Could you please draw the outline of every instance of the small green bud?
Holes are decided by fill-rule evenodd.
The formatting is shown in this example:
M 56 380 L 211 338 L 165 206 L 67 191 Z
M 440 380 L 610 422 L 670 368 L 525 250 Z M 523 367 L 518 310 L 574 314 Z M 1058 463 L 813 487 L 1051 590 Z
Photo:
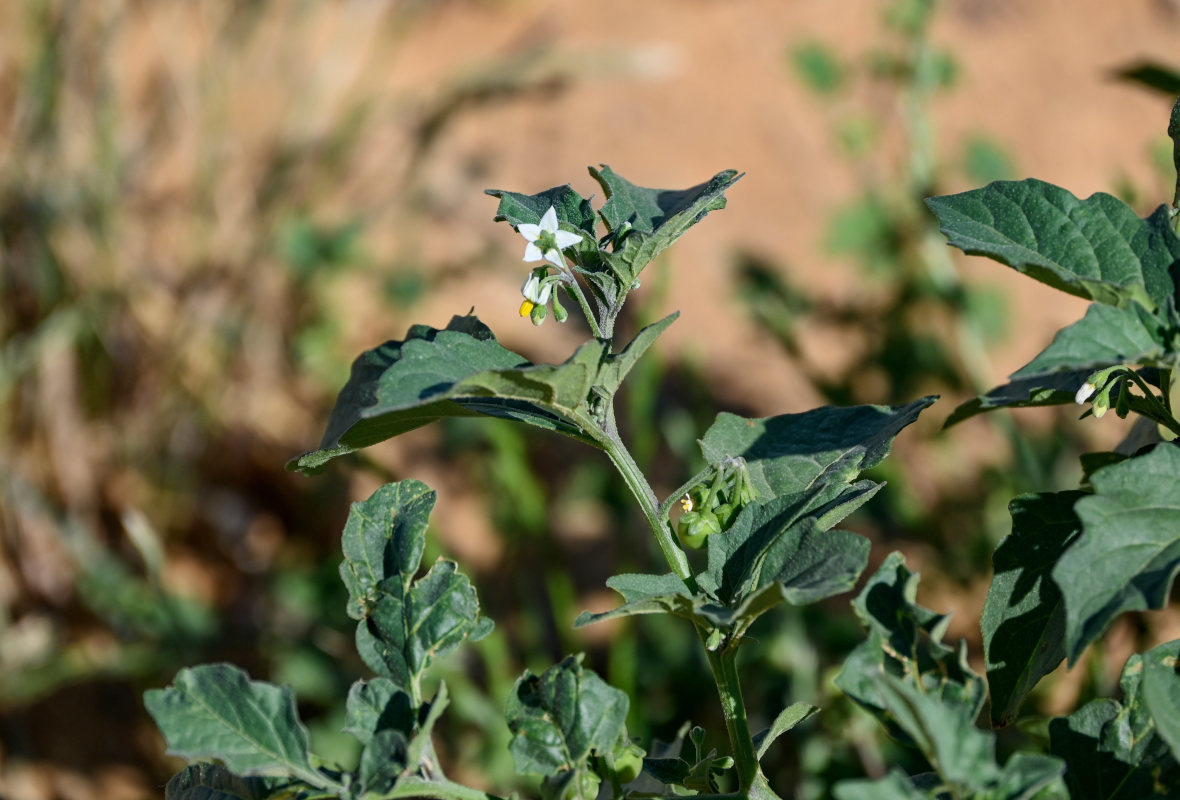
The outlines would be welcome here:
M 552 302 L 554 318 L 559 323 L 565 323 L 568 318 L 568 313 L 561 304 L 558 298 L 558 293 L 554 292 L 552 296 Z
M 540 326 L 543 322 L 547 314 L 547 307 L 543 305 L 535 305 L 530 311 L 529 313 L 531 321 L 534 326 Z

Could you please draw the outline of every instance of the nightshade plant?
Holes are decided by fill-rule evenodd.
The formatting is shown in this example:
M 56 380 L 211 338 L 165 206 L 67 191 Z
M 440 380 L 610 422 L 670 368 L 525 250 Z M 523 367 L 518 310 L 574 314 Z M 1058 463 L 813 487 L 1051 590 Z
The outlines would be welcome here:
M 868 541 L 833 527 L 877 492 L 881 485 L 859 475 L 885 458 L 894 437 L 934 400 L 930 397 L 897 407 L 826 408 L 758 420 L 722 413 L 700 440 L 706 467 L 661 501 L 630 455 L 616 424 L 613 400 L 630 369 L 678 315 L 655 322 L 621 345 L 615 340 L 618 315 L 646 265 L 709 212 L 725 207 L 725 193 L 741 176 L 730 170 L 682 192 L 639 187 L 605 167 L 590 170 L 607 197 L 599 210 L 567 185 L 532 195 L 497 190 L 498 214 L 526 239 L 525 261 L 541 263 L 523 281 L 521 314 L 540 326 L 551 303 L 557 320 L 566 319 L 561 294 L 582 312 L 593 336 L 560 365 L 535 365 L 503 347 L 475 315 L 455 316 L 444 329 L 414 325 L 405 337 L 361 354 L 338 400 L 319 449 L 292 461 L 290 468 L 315 473 L 332 459 L 444 417 L 482 415 L 504 418 L 572 437 L 604 452 L 630 489 L 668 566 L 666 573 L 617 575 L 607 582 L 623 599 L 613 612 L 579 617 L 578 627 L 614 617 L 661 613 L 680 617 L 696 629 L 714 681 L 728 730 L 729 752 L 722 755 L 705 745 L 705 731 L 689 727 L 674 745 L 649 752 L 628 737 L 624 723 L 630 700 L 571 656 L 539 675 L 522 675 L 505 704 L 517 772 L 540 777 L 544 797 L 705 796 L 776 798 L 758 765 L 775 738 L 818 711 L 800 702 L 775 715 L 768 731 L 751 731 L 740 683 L 736 656 L 751 623 L 780 603 L 808 604 L 851 589 L 867 564 Z M 445 684 L 431 698 L 423 695 L 421 678 L 436 657 L 489 632 L 471 584 L 445 559 L 418 576 L 433 492 L 413 480 L 387 485 L 352 509 L 342 540 L 349 615 L 357 620 L 356 648 L 376 677 L 356 684 L 349 693 L 347 729 L 364 745 L 357 767 L 325 764 L 311 754 L 289 690 L 258 682 L 228 664 L 185 669 L 168 689 L 149 691 L 145 700 L 174 754 L 222 762 L 196 764 L 174 777 L 168 798 L 338 797 L 342 798 L 487 797 L 446 778 L 431 743 L 431 730 L 447 704 Z M 680 499 L 685 509 L 675 523 L 672 511 Z M 681 542 L 701 551 L 690 558 Z
M 861 474 L 885 458 L 893 441 L 935 398 L 894 406 L 828 407 L 758 420 L 722 412 L 699 440 L 706 467 L 661 501 L 631 456 L 616 425 L 614 398 L 629 371 L 677 315 L 640 329 L 627 343 L 616 342 L 619 313 L 649 262 L 724 201 L 738 174 L 729 170 L 682 192 L 637 187 L 606 167 L 590 170 L 607 197 L 598 210 L 567 185 L 532 195 L 497 190 L 498 213 L 527 240 L 525 261 L 542 263 L 525 277 L 521 313 L 535 324 L 567 318 L 560 294 L 583 313 L 592 336 L 560 365 L 534 365 L 503 347 L 475 315 L 457 316 L 443 329 L 421 326 L 358 357 L 319 447 L 288 466 L 312 474 L 333 459 L 445 417 L 487 415 L 563 434 L 604 452 L 627 484 L 666 562 L 667 572 L 616 575 L 606 582 L 623 600 L 610 612 L 580 615 L 576 626 L 632 615 L 671 614 L 695 628 L 727 725 L 728 752 L 708 748 L 705 730 L 688 727 L 670 747 L 632 741 L 624 725 L 630 701 L 571 655 L 538 675 L 525 672 L 504 702 L 517 772 L 538 777 L 545 798 L 647 797 L 776 798 L 792 787 L 770 787 L 760 765 L 775 739 L 820 710 L 803 702 L 769 713 L 770 728 L 754 733 L 743 698 L 737 656 L 752 622 L 780 604 L 806 605 L 852 589 L 867 565 L 869 541 L 834 527 L 882 488 Z M 837 685 L 927 759 L 931 769 L 913 777 L 896 768 L 879 779 L 844 781 L 833 788 L 838 800 L 1176 797 L 1180 789 L 1180 640 L 1131 657 L 1123 671 L 1121 699 L 1098 699 L 1049 724 L 1049 753 L 1024 751 L 998 761 L 995 733 L 975 724 L 989 700 L 992 726 L 1011 724 L 1037 681 L 1067 658 L 1071 666 L 1119 614 L 1165 604 L 1180 557 L 1180 450 L 1165 442 L 1084 459 L 1087 479 L 1081 490 L 1021 496 L 1012 502 L 1013 529 L 995 553 L 996 572 L 983 617 L 987 680 L 969 668 L 964 644 L 945 643 L 947 617 L 916 605 L 917 581 L 898 553 L 888 556 L 852 603 L 868 637 L 846 659 Z M 415 480 L 385 486 L 352 508 L 342 539 L 344 580 L 359 653 L 376 677 L 355 683 L 347 699 L 347 730 L 364 745 L 356 766 L 328 764 L 312 755 L 290 690 L 252 680 L 232 665 L 185 669 L 168 689 L 148 691 L 146 703 L 174 753 L 198 761 L 171 780 L 166 795 L 174 800 L 437 797 L 468 800 L 493 796 L 447 779 L 430 734 L 448 702 L 445 684 L 426 698 L 422 678 L 436 658 L 490 632 L 471 583 L 446 559 L 419 574 L 433 492 Z M 1180 256 L 1174 209 L 1161 208 L 1145 220 L 1107 194 L 1083 201 L 1049 184 L 1024 180 L 928 201 L 953 246 L 991 257 L 1096 304 L 1008 384 L 958 409 L 950 421 L 1004 406 L 1089 402 L 1094 415 L 1137 413 L 1168 441 L 1180 428 L 1171 410 L 1180 350 L 1180 316 L 1175 305 Z M 1180 105 L 1172 131 L 1180 143 Z

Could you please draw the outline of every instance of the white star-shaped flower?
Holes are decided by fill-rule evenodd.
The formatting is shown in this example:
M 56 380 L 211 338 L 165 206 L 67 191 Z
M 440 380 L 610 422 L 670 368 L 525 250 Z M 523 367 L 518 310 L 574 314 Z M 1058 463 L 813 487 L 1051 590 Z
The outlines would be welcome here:
M 582 236 L 576 233 L 559 230 L 555 207 L 550 206 L 541 219 L 539 224 L 521 223 L 516 230 L 528 241 L 523 260 L 527 262 L 534 262 L 544 259 L 563 271 L 568 270 L 561 251 L 581 241 Z

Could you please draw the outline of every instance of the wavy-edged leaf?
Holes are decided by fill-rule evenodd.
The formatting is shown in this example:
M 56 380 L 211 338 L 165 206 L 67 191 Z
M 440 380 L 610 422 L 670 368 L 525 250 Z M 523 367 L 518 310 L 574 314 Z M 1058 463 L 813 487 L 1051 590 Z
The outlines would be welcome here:
M 1144 672 L 1142 686 L 1142 696 L 1148 711 L 1151 715 L 1157 732 L 1170 748 L 1174 760 L 1180 761 L 1180 640 L 1174 640 L 1158 646 L 1143 655 Z
M 901 430 L 916 420 L 920 412 L 934 402 L 935 397 L 927 397 L 902 406 L 825 407 L 806 412 L 758 419 L 749 419 L 728 413 L 720 413 L 701 441 L 702 452 L 709 463 L 716 465 L 735 457 L 744 458 L 758 500 L 764 502 L 773 497 L 798 493 L 831 482 L 848 483 L 864 470 L 876 465 L 888 454 L 892 441 Z
M 545 776 L 578 769 L 594 751 L 604 752 L 611 748 L 623 730 L 628 707 L 627 695 L 605 683 L 593 671 L 583 668 L 581 655 L 568 657 L 539 676 L 527 671 L 518 679 L 508 700 L 506 714 L 513 737 L 510 747 L 518 773 Z
M 968 401 L 956 408 L 943 424 L 945 429 L 977 414 L 1001 408 L 1034 407 L 1070 404 L 1075 402 L 1076 392 L 1094 370 L 1086 368 L 1080 370 L 1057 372 L 1022 378 L 995 388 L 985 394 Z
M 1051 752 L 1066 762 L 1065 782 L 1072 796 L 1098 800 L 1162 800 L 1180 795 L 1180 768 L 1167 743 L 1159 734 L 1143 696 L 1144 671 L 1143 656 L 1134 653 L 1127 661 L 1120 680 L 1123 700 L 1100 699 L 1091 701 L 1069 717 L 1053 719 L 1049 727 Z
M 1051 573 L 1064 598 L 1066 614 L 1066 653 L 1071 666 L 1116 617 L 1126 611 L 1162 608 L 1167 601 L 1175 575 L 1180 568 L 1180 450 L 1172 444 L 1162 444 L 1145 454 L 1096 471 L 1090 478 L 1095 494 L 1079 500 L 1074 508 L 1083 525 L 1082 535 L 1061 557 Z
M 984 681 L 968 667 L 965 642 L 954 648 L 942 642 L 950 618 L 925 608 L 915 603 L 919 575 L 908 571 L 901 553 L 891 553 L 853 601 L 853 609 L 868 633 L 867 639 L 851 652 L 835 682 L 839 688 L 889 725 L 897 722 L 889 717 L 887 700 L 880 688 L 878 677 L 888 676 L 909 681 L 939 701 L 962 707 L 971 719 L 976 717 L 985 699 Z
M 534 365 L 498 344 L 490 330 L 474 316 L 454 317 L 443 331 L 420 325 L 410 328 L 405 341 L 391 341 L 362 354 L 353 364 L 351 377 L 339 396 L 319 449 L 291 461 L 287 468 L 310 473 L 320 470 L 330 459 L 385 440 L 444 417 L 486 415 L 516 420 L 594 443 L 586 434 L 578 415 L 603 357 L 604 346 L 596 341 L 585 343 L 562 365 Z
M 1063 188 L 1030 178 L 1023 181 L 1002 181 L 960 194 L 930 198 L 925 203 L 937 217 L 949 243 L 969 254 L 989 256 L 1059 290 L 1109 305 L 1124 307 L 1135 301 L 1154 311 L 1176 292 L 1168 270 L 1180 257 L 1180 240 L 1173 231 L 1166 207 L 1162 206 L 1144 220 L 1124 203 L 1109 194 L 1097 193 L 1082 201 Z
M 407 480 L 382 486 L 366 500 L 353 503 L 342 535 L 342 548 L 344 559 L 340 566 L 341 577 L 349 592 L 348 615 L 354 619 L 363 619 L 376 599 L 378 585 L 390 576 L 399 575 L 406 590 L 420 566 L 430 514 L 437 499 L 436 493 L 419 481 Z
M 212 758 L 220 760 L 233 772 L 246 775 L 272 775 L 296 777 L 322 787 L 326 781 L 314 771 L 309 758 L 307 731 L 298 717 L 292 689 L 252 680 L 245 672 L 230 664 L 209 664 L 181 670 L 168 688 L 148 690 L 144 695 L 145 705 L 168 743 L 168 753 L 192 760 Z
M 640 187 L 621 177 L 604 163 L 599 169 L 590 168 L 590 173 L 605 191 L 607 199 L 599 214 L 613 234 L 620 235 L 624 225 L 629 223 L 630 229 L 609 259 L 623 282 L 629 284 L 661 252 L 682 236 L 710 211 L 725 208 L 724 192 L 743 176 L 735 170 L 724 170 L 708 181 L 684 190 L 674 190 Z
M 1081 524 L 1072 506 L 1086 493 L 1073 491 L 1020 496 L 1011 501 L 1012 529 L 1010 535 L 1000 542 L 993 556 L 994 575 L 984 607 L 981 624 L 993 723 L 998 726 L 1008 725 L 1014 720 L 1023 700 L 1041 678 L 1056 668 L 1064 658 L 1065 610 L 1062 596 L 1051 576 L 1051 571 L 1061 556 L 1080 534 Z
M 366 500 L 353 504 L 342 540 L 345 557 L 340 573 L 350 593 L 348 612 L 358 621 L 356 641 L 362 660 L 378 673 L 415 697 L 414 686 L 433 658 L 453 650 L 466 639 L 477 640 L 491 631 L 491 621 L 482 616 L 474 588 L 466 577 L 458 573 L 456 563 L 439 559 L 424 576 L 416 579 L 422 555 L 429 515 L 435 503 L 435 494 L 421 482 L 409 480 L 380 487 Z
M 173 776 L 166 785 L 164 795 L 165 800 L 265 800 L 285 785 L 285 780 L 259 777 L 242 777 L 235 775 L 220 765 L 209 763 L 196 763 L 188 766 Z

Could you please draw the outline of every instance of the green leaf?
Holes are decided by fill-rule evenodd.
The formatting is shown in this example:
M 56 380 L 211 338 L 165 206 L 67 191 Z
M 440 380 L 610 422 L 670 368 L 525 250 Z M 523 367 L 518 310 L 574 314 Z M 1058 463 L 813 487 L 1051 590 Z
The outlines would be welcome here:
M 1176 98 L 1180 93 L 1180 73 L 1174 67 L 1157 62 L 1147 60 L 1121 66 L 1112 73 L 1113 77 L 1138 84 L 1157 91 L 1170 99 Z
M 145 694 L 145 705 L 168 743 L 168 753 L 192 760 L 215 757 L 234 773 L 261 774 L 297 777 L 321 786 L 329 782 L 314 771 L 309 760 L 307 731 L 298 718 L 292 689 L 251 680 L 245 672 L 229 664 L 211 664 L 181 670 L 169 688 L 148 690 Z
M 585 233 L 592 242 L 597 238 L 595 230 L 596 216 L 590 202 L 566 184 L 532 195 L 493 189 L 485 190 L 485 194 L 497 197 L 500 201 L 494 221 L 506 221 L 516 229 L 521 223 L 538 224 L 550 207 L 554 208 L 559 222 L 567 224 L 576 231 Z
M 977 414 L 1000 408 L 1031 407 L 1070 404 L 1075 403 L 1075 394 L 1093 370 L 1086 368 L 1081 370 L 1043 374 L 1019 379 L 993 389 L 986 394 L 973 399 L 959 406 L 948 418 L 944 424 L 945 429 Z
M 702 588 L 716 593 L 723 603 L 733 607 L 771 583 L 782 585 L 783 598 L 796 605 L 804 605 L 852 589 L 867 563 L 869 541 L 855 534 L 827 529 L 875 493 L 881 486 L 868 480 L 850 487 L 834 486 L 815 496 L 799 494 L 775 498 L 767 503 L 753 503 L 744 508 L 731 529 L 708 539 L 709 568 L 700 581 Z
M 377 599 L 378 585 L 388 577 L 399 574 L 406 589 L 420 566 L 429 518 L 438 495 L 420 481 L 407 480 L 379 487 L 367 500 L 353 503 L 342 535 L 343 561 L 340 566 L 341 577 L 349 592 L 348 615 L 354 619 L 363 619 Z
M 350 593 L 349 612 L 357 620 L 357 648 L 366 664 L 415 698 L 418 678 L 436 656 L 452 651 L 466 639 L 477 640 L 491 631 L 491 621 L 479 615 L 479 603 L 470 580 L 458 573 L 455 562 L 440 560 L 417 581 L 429 517 L 436 495 L 419 481 L 405 481 L 380 487 L 369 499 L 353 504 L 342 540 L 345 557 L 340 573 Z
M 910 679 L 882 673 L 875 676 L 874 681 L 885 711 L 927 758 L 939 774 L 950 783 L 979 792 L 998 780 L 999 771 L 995 763 L 995 734 L 977 729 L 974 725 L 976 710 L 969 704 L 927 692 Z
M 286 783 L 274 779 L 257 777 L 243 778 L 235 775 L 220 765 L 208 763 L 196 763 L 188 766 L 170 779 L 165 788 L 164 800 L 265 800 Z
M 456 572 L 457 564 L 449 561 L 439 561 L 403 595 L 400 582 L 395 578 L 382 583 L 377 601 L 368 619 L 358 624 L 358 650 L 361 642 L 366 644 L 361 654 L 371 668 L 403 687 L 411 687 L 435 658 L 452 651 L 467 639 L 475 641 L 487 635 L 492 628 L 491 621 L 479 615 L 479 605 L 474 588 L 466 577 Z
M 926 201 L 951 245 L 969 254 L 989 256 L 1061 291 L 1122 308 L 1136 302 L 1153 311 L 1176 292 L 1168 270 L 1180 255 L 1180 241 L 1173 232 L 1166 207 L 1162 206 L 1148 218 L 1142 220 L 1126 204 L 1111 195 L 1098 193 L 1082 201 L 1064 189 L 1031 179 L 1018 182 L 995 182 L 983 188 L 954 195 L 930 198 Z
M 1159 736 L 1152 717 L 1145 705 L 1143 694 L 1143 657 L 1136 653 L 1127 660 L 1120 683 L 1123 694 L 1123 702 L 1107 699 L 1093 700 L 1067 718 L 1055 718 L 1049 726 L 1051 751 L 1066 762 L 1065 783 L 1073 797 L 1101 800 L 1151 800 L 1176 797 L 1180 792 L 1180 767 L 1163 738 Z
M 1147 708 L 1153 719 L 1156 731 L 1169 746 L 1174 760 L 1180 761 L 1180 672 L 1180 640 L 1175 640 L 1156 647 L 1143 655 L 1144 670 L 1142 688 L 1142 696 Z
M 406 734 L 399 730 L 386 729 L 376 732 L 365 745 L 361 753 L 357 770 L 357 788 L 359 796 L 367 794 L 384 795 L 391 791 L 397 783 L 408 762 Z
M 398 730 L 409 736 L 413 731 L 415 722 L 415 713 L 412 700 L 407 693 L 387 678 L 378 677 L 368 681 L 361 680 L 354 683 L 348 693 L 345 730 L 353 735 L 363 744 L 368 744 L 376 733 L 383 730 Z
M 627 695 L 603 682 L 595 673 L 582 667 L 582 655 L 568 657 L 538 677 L 527 671 L 516 682 L 508 701 L 506 714 L 513 737 L 510 747 L 518 773 L 553 777 L 561 772 L 578 769 L 594 751 L 606 752 L 622 732 L 628 708 Z
M 657 322 L 643 328 L 627 346 L 618 355 L 608 355 L 597 379 L 597 383 L 611 396 L 615 393 L 634 365 L 659 337 L 667 327 L 679 317 L 679 311 L 674 313 Z
M 603 356 L 604 346 L 598 342 L 588 342 L 562 365 L 534 365 L 498 344 L 490 330 L 474 316 L 454 317 L 444 331 L 420 325 L 410 328 L 405 341 L 391 341 L 362 354 L 353 364 L 351 378 L 339 395 L 319 449 L 291 461 L 287 468 L 312 474 L 334 457 L 380 442 L 444 417 L 486 415 L 516 420 L 595 444 L 585 431 L 585 417 L 580 411 Z
M 862 471 L 876 465 L 888 454 L 893 438 L 904 428 L 916 420 L 920 412 L 934 402 L 935 397 L 926 397 L 903 406 L 861 406 L 842 408 L 829 406 L 798 414 L 790 414 L 758 419 L 749 419 L 727 413 L 720 413 L 701 441 L 702 452 L 710 464 L 717 465 L 728 459 L 739 457 L 745 460 L 757 499 L 764 502 L 775 496 L 792 494 L 833 482 L 850 482 Z
M 608 579 L 606 585 L 623 596 L 624 605 L 610 611 L 596 614 L 583 611 L 573 624 L 575 628 L 610 619 L 643 614 L 670 613 L 692 619 L 696 616 L 695 608 L 699 601 L 680 577 L 672 573 L 660 575 L 640 574 L 619 574 Z
M 758 759 L 762 759 L 773 742 L 782 735 L 813 716 L 819 712 L 820 708 L 804 702 L 796 702 L 779 713 L 770 728 L 757 734 L 753 737 Z
M 1118 364 L 1150 365 L 1163 354 L 1164 348 L 1154 330 L 1153 317 L 1139 305 L 1123 308 L 1092 303 L 1082 319 L 1058 332 L 1050 345 L 1030 362 L 1012 375 L 1013 380 L 1050 372 L 1092 370 Z
M 1014 720 L 1023 700 L 1041 678 L 1053 670 L 1064 658 L 1065 610 L 1061 594 L 1051 577 L 1051 570 L 1080 533 L 1081 523 L 1072 508 L 1083 492 L 1062 492 L 1020 496 L 1011 502 L 1012 532 L 998 546 L 993 557 L 994 575 L 985 604 L 981 623 L 991 702 L 991 719 L 996 726 L 1006 726 Z
M 608 199 L 600 211 L 600 215 L 612 233 L 623 238 L 620 244 L 616 238 L 615 250 L 610 260 L 621 280 L 628 284 L 661 252 L 682 236 L 710 211 L 725 208 L 724 192 L 742 176 L 735 170 L 724 170 L 706 182 L 684 190 L 671 190 L 640 187 L 619 176 L 608 165 L 600 165 L 601 169 L 590 168 L 590 173 L 602 187 Z M 630 225 L 630 230 L 624 234 L 624 225 Z
M 962 706 L 965 715 L 972 719 L 976 717 L 986 697 L 983 682 L 968 666 L 965 642 L 953 648 L 941 641 L 950 619 L 920 606 L 915 603 L 919 576 L 908 571 L 901 555 L 895 552 L 887 558 L 853 601 L 853 609 L 868 633 L 868 638 L 850 653 L 835 683 L 854 700 L 894 727 L 896 722 L 889 714 L 888 699 L 881 688 L 879 678 L 888 676 L 909 681 L 929 695 L 949 705 Z M 903 740 L 911 738 L 906 731 L 895 730 Z
M 1162 608 L 1167 601 L 1172 583 L 1180 564 L 1180 449 L 1170 444 L 1161 444 L 1149 453 L 1096 471 L 1090 478 L 1096 494 L 1080 499 L 1074 508 L 1083 525 L 1082 535 L 1061 557 L 1051 573 L 1064 598 L 1066 613 L 1066 654 L 1072 666 L 1091 642 L 1098 638 L 1112 620 L 1125 611 Z

